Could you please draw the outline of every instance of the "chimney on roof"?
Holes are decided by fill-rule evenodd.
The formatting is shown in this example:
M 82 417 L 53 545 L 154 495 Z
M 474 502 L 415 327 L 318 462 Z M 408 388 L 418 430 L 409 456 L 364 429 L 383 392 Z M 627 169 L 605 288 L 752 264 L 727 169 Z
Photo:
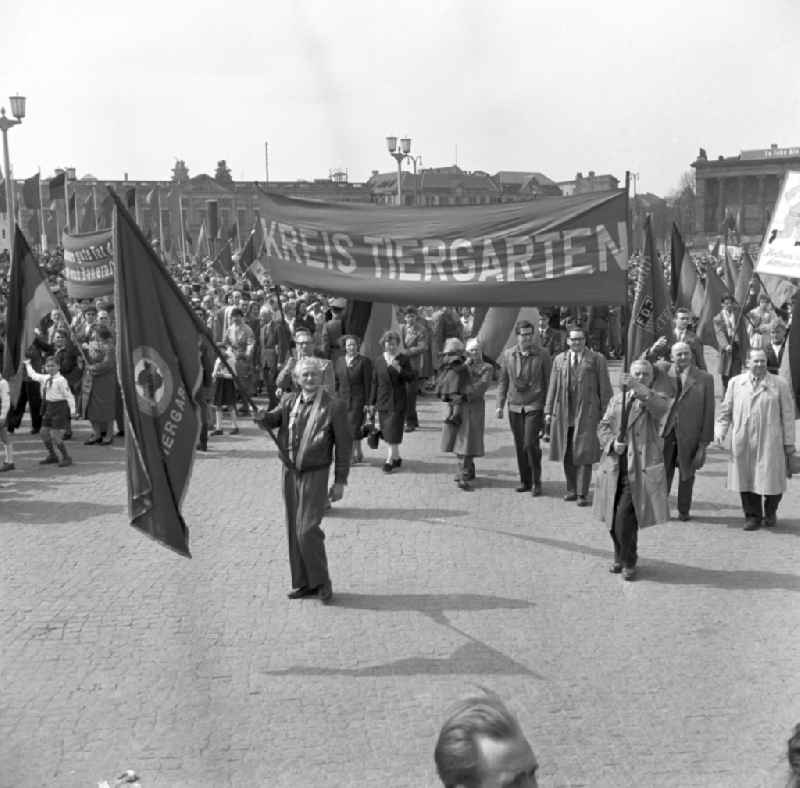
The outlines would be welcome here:
M 576 180 L 581 180 L 583 177 L 582 172 L 579 171 L 576 175 Z
M 379 171 L 374 169 L 372 171 L 372 177 L 374 177 L 378 175 L 379 173 Z
M 588 176 L 590 179 L 595 177 L 595 172 L 594 170 L 590 170 L 588 174 Z
M 771 150 L 776 150 L 778 147 L 778 145 L 774 143 L 772 143 L 770 147 L 771 147 Z

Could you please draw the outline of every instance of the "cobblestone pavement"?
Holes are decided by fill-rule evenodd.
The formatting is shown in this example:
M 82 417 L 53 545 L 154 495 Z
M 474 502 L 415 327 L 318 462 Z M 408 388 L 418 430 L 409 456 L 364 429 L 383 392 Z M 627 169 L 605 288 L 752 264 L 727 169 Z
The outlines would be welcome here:
M 519 495 L 508 423 L 493 418 L 493 395 L 487 405 L 487 457 L 478 460 L 478 492 L 460 492 L 452 482 L 452 459 L 438 452 L 440 410 L 429 397 L 421 401 L 422 429 L 406 437 L 403 468 L 389 477 L 381 473 L 382 454 L 368 451 L 368 464 L 354 468 L 345 496 L 324 522 L 336 604 L 286 600 L 289 580 L 276 454 L 263 433 L 247 425 L 240 435 L 212 439 L 212 452 L 198 457 L 184 508 L 194 559 L 182 559 L 127 526 L 122 448 L 74 446 L 75 466 L 64 470 L 38 467 L 42 447 L 24 430 L 16 434 L 17 471 L 0 475 L 0 536 L 4 553 L 0 576 L 0 785 L 5 786 L 93 786 L 129 767 L 139 771 L 143 786 L 386 786 L 436 786 L 431 751 L 445 708 L 480 685 L 496 690 L 516 710 L 541 762 L 541 783 L 546 786 L 747 786 L 780 764 L 790 729 L 800 718 L 800 606 L 798 481 L 790 482 L 777 529 L 744 533 L 736 496 L 724 490 L 725 456 L 713 452 L 696 485 L 694 521 L 665 524 L 642 532 L 640 580 L 628 584 L 609 574 L 610 538 L 586 510 L 564 502 L 561 468 L 546 462 L 543 498 Z

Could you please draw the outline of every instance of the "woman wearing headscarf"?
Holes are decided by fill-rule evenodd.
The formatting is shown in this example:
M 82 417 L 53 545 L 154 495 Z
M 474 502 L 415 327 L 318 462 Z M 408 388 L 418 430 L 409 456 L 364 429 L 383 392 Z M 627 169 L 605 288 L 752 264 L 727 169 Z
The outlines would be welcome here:
M 364 421 L 365 408 L 370 400 L 370 392 L 372 383 L 373 367 L 371 360 L 359 353 L 360 341 L 358 337 L 353 335 L 345 335 L 339 339 L 340 346 L 344 348 L 344 355 L 338 357 L 334 363 L 336 394 L 346 403 L 348 420 L 353 436 L 353 446 L 352 463 L 363 462 L 363 453 L 361 445 L 361 431 Z
M 96 332 L 95 338 L 89 342 L 86 353 L 87 362 L 84 372 L 81 401 L 83 418 L 90 421 L 92 428 L 92 436 L 85 441 L 86 445 L 98 444 L 109 445 L 113 443 L 113 436 L 111 429 L 115 414 L 116 364 L 114 344 L 111 331 L 107 326 L 100 326 Z
M 416 375 L 406 355 L 400 353 L 400 336 L 396 331 L 388 330 L 382 336 L 380 342 L 385 351 L 374 361 L 372 382 L 369 402 L 374 411 L 377 411 L 381 436 L 388 445 L 388 454 L 382 470 L 386 473 L 390 473 L 402 464 L 399 452 L 399 446 L 403 439 L 407 401 L 407 393 L 406 384 L 414 380 Z
M 461 490 L 470 491 L 474 488 L 468 483 L 476 477 L 474 458 L 484 456 L 485 406 L 485 394 L 492 382 L 493 372 L 493 365 L 483 361 L 482 345 L 476 337 L 466 341 L 466 360 L 465 365 L 469 373 L 471 383 L 466 400 L 462 407 L 462 420 L 457 432 L 452 450 L 458 460 L 455 480 Z

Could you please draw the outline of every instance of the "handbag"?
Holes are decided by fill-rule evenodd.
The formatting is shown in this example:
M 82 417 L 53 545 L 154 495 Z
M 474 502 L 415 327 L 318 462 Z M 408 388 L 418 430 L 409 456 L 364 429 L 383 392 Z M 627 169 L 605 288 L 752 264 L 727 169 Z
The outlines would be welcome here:
M 364 425 L 363 423 L 361 433 L 362 438 L 366 438 L 366 440 L 368 447 L 374 450 L 378 448 L 381 435 L 380 431 L 375 422 L 375 412 L 371 411 L 366 414 Z
M 788 478 L 791 478 L 793 475 L 800 474 L 800 454 L 796 453 L 786 456 L 786 473 Z

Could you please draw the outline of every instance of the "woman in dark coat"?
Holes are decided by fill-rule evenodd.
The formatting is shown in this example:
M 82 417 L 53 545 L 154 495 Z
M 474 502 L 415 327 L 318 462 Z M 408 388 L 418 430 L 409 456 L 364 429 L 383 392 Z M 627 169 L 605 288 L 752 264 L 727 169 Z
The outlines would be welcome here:
M 388 445 L 388 455 L 383 467 L 384 473 L 391 473 L 393 469 L 400 467 L 402 462 L 399 453 L 399 446 L 403 438 L 407 400 L 406 384 L 415 379 L 416 375 L 407 356 L 399 352 L 401 338 L 397 332 L 390 330 L 383 334 L 380 341 L 385 350 L 374 362 L 373 375 L 369 404 L 377 411 L 381 436 Z
M 353 335 L 346 335 L 340 338 L 340 346 L 344 348 L 344 355 L 337 358 L 334 365 L 335 377 L 335 392 L 347 405 L 348 422 L 353 436 L 353 451 L 351 463 L 363 462 L 363 453 L 361 445 L 361 430 L 364 423 L 365 408 L 370 400 L 370 392 L 372 383 L 373 369 L 371 360 L 359 353 L 360 339 Z
M 93 434 L 85 443 L 86 445 L 97 444 L 109 445 L 113 442 L 112 423 L 115 417 L 116 366 L 114 343 L 111 332 L 106 326 L 100 326 L 96 333 L 96 338 L 89 343 L 87 353 L 87 364 L 84 372 L 82 392 L 82 416 L 91 422 Z

